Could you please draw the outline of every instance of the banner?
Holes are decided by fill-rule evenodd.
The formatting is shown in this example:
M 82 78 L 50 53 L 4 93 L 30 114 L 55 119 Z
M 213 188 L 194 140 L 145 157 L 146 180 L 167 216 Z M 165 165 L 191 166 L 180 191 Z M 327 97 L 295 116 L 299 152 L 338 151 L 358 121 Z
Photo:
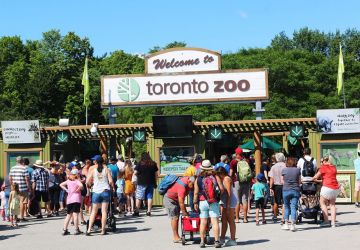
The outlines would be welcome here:
M 360 133 L 360 108 L 354 108 L 352 109 L 337 109 L 317 110 L 317 127 L 320 132 L 328 134 L 349 133 Z
M 184 147 L 164 147 L 160 149 L 160 173 L 163 174 L 184 174 L 185 170 L 190 166 L 189 159 L 191 159 L 194 155 L 195 151 L 193 146 L 186 146 Z
M 339 184 L 339 193 L 337 197 L 336 202 L 343 202 L 350 203 L 351 201 L 352 192 L 351 183 L 351 176 L 348 174 L 344 175 L 344 174 L 342 175 L 337 175 L 337 180 Z
M 37 120 L 31 120 L 27 121 L 3 121 L 1 122 L 3 141 L 6 144 L 14 144 L 35 143 L 41 143 L 41 139 L 39 127 L 39 121 Z
M 268 99 L 268 82 L 267 71 L 264 69 L 256 70 L 238 70 L 229 72 L 215 73 L 191 73 L 160 75 L 133 75 L 103 76 L 101 92 L 102 106 L 132 106 L 155 105 L 164 105 L 194 103 L 194 104 L 234 102 L 254 100 L 261 100 Z

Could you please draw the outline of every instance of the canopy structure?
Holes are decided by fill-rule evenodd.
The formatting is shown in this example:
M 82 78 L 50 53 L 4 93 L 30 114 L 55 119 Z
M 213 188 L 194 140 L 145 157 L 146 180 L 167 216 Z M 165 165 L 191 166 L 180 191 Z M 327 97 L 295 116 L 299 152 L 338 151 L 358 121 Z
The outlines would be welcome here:
M 283 147 L 282 145 L 272 140 L 267 137 L 262 137 L 261 147 L 265 149 L 271 149 L 275 151 L 282 149 Z M 254 139 L 252 139 L 246 143 L 242 145 L 241 146 L 242 149 L 246 149 L 255 150 Z

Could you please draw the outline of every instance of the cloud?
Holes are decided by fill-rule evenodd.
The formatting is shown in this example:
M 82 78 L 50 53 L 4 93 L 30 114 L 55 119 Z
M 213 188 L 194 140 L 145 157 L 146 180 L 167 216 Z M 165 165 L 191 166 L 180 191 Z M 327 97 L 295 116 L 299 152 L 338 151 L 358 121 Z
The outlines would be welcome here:
M 247 19 L 248 17 L 248 16 L 247 12 L 243 11 L 240 11 L 239 14 L 242 19 Z

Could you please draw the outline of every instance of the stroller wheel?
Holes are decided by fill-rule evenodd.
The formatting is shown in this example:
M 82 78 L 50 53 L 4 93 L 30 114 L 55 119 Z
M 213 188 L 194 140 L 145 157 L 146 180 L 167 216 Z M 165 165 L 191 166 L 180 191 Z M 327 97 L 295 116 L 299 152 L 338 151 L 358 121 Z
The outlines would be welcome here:
M 190 241 L 193 241 L 194 240 L 194 236 L 193 232 L 190 232 Z
M 185 245 L 186 244 L 186 240 L 184 235 L 181 237 L 182 245 Z
M 89 220 L 87 220 L 86 223 L 86 230 L 90 229 L 89 228 Z
M 301 213 L 298 217 L 298 223 L 302 223 L 302 216 Z

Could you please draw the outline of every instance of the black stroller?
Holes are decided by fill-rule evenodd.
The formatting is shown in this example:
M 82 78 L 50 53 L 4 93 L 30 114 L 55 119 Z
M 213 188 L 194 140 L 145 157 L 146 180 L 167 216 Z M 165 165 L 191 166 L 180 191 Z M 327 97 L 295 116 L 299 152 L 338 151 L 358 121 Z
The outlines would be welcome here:
M 301 196 L 299 200 L 298 213 L 297 221 L 300 223 L 302 222 L 303 218 L 312 220 L 316 223 L 320 220 L 322 219 L 322 215 L 320 207 L 320 200 L 319 195 L 317 191 L 317 185 L 315 182 L 309 181 L 310 182 L 305 182 L 302 184 L 301 191 Z
M 116 232 L 116 218 L 114 214 L 114 199 L 113 194 L 114 193 L 110 192 L 110 202 L 108 211 L 107 216 L 106 225 L 107 223 L 107 228 L 111 230 L 112 232 Z M 99 228 L 101 228 L 101 219 L 102 217 L 101 208 L 99 208 L 96 215 L 94 222 L 94 226 L 96 226 Z M 87 220 L 86 230 L 87 229 L 88 231 L 89 224 L 89 220 Z

